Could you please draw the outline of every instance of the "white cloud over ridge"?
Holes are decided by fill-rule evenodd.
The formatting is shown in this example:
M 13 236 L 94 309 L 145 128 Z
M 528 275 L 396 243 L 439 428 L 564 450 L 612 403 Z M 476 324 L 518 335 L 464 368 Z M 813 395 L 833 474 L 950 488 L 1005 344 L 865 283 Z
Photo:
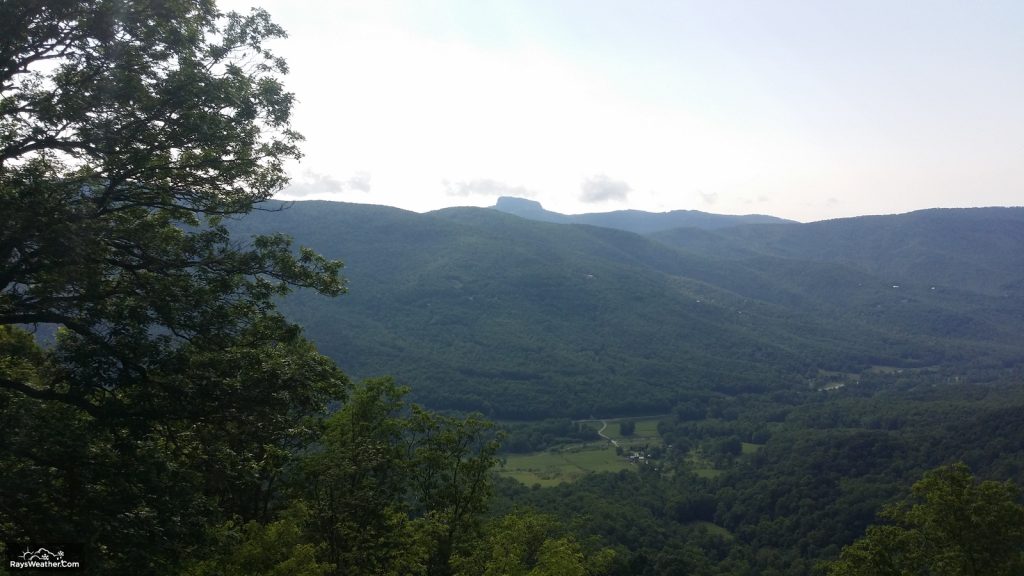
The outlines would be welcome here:
M 533 197 L 535 193 L 523 186 L 514 186 L 492 179 L 474 179 L 476 180 L 452 182 L 445 180 L 443 184 L 447 195 L 457 197 L 480 196 L 500 196 Z
M 698 194 L 703 202 L 708 205 L 712 205 L 716 204 L 719 198 L 718 193 L 714 192 L 707 192 L 699 191 Z
M 371 175 L 367 172 L 358 172 L 344 182 L 329 174 L 320 173 L 310 170 L 305 170 L 279 193 L 287 198 L 328 197 L 341 194 L 348 191 L 367 193 L 371 192 Z
M 316 194 L 329 194 L 342 192 L 344 188 L 343 184 L 335 178 L 327 174 L 322 174 L 307 170 L 298 178 L 293 179 L 291 183 L 282 190 L 281 193 L 290 197 L 305 197 Z
M 602 173 L 585 179 L 581 186 L 581 193 L 578 200 L 587 203 L 600 203 L 612 201 L 626 201 L 632 189 L 629 184 L 624 181 L 612 179 Z

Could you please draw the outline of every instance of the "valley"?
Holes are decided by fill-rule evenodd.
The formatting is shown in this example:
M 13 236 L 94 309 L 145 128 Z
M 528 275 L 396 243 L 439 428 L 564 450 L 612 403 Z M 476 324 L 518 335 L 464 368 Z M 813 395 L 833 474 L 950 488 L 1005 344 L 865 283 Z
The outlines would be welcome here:
M 704 574 L 734 574 L 744 565 L 765 574 L 807 574 L 864 531 L 884 504 L 899 499 L 926 469 L 962 460 L 982 477 L 1024 479 L 1024 430 L 1013 415 L 1024 408 L 1024 251 L 1008 248 L 1024 245 L 1024 208 L 941 210 L 803 224 L 788 222 L 695 226 L 637 234 L 643 214 L 606 215 L 599 226 L 561 222 L 550 213 L 511 215 L 495 209 L 453 208 L 422 215 L 386 207 L 301 201 L 240 220 L 240 233 L 284 232 L 329 257 L 343 257 L 349 292 L 335 301 L 300 292 L 280 304 L 319 346 L 355 378 L 389 374 L 410 387 L 413 401 L 452 413 L 481 412 L 503 431 L 494 515 L 524 507 L 550 512 L 568 523 L 581 514 L 591 519 L 577 529 L 579 537 L 627 547 L 628 573 L 646 573 L 686 549 Z M 620 433 L 625 421 L 635 425 L 632 438 Z
M 0 576 L 38 568 L 158 576 L 1020 576 L 1024 571 L 1024 210 L 1020 202 L 1020 8 L 1010 3 L 975 6 L 737 3 L 216 2 L 4 0 L 0 5 L 0 552 Z

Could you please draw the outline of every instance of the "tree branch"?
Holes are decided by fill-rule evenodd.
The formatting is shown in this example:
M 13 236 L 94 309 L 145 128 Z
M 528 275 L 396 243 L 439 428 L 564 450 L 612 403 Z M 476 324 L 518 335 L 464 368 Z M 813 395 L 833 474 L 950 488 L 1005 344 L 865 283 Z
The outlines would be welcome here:
M 104 411 L 84 398 L 64 393 L 57 392 L 51 389 L 42 389 L 34 387 L 22 382 L 3 377 L 0 377 L 0 387 L 17 392 L 34 399 L 45 401 L 55 401 L 79 408 L 93 417 L 99 419 L 104 416 Z

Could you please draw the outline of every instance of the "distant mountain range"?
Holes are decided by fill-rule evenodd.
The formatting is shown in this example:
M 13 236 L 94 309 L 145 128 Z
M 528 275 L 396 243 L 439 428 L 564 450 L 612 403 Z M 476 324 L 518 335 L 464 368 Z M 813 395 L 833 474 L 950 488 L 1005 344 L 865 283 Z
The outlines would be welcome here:
M 1012 369 L 1024 363 L 1024 208 L 937 210 L 801 224 L 763 216 L 738 217 L 681 211 L 662 214 L 626 212 L 568 217 L 545 211 L 539 204 L 503 199 L 496 208 L 453 208 L 422 214 L 387 207 L 327 202 L 296 202 L 283 211 L 255 212 L 235 224 L 241 234 L 282 232 L 330 257 L 345 260 L 350 293 L 334 300 L 299 292 L 281 303 L 285 313 L 304 326 L 317 345 L 356 378 L 388 374 L 413 387 L 414 398 L 436 408 L 480 410 L 497 419 L 654 413 L 697 391 L 712 389 L 731 394 L 778 391 L 817 385 L 825 376 L 881 369 L 976 371 Z M 532 210 L 533 218 L 509 214 L 515 208 Z M 666 229 L 669 221 L 688 223 Z
M 766 215 L 748 215 L 736 216 L 715 214 L 692 210 L 681 210 L 659 213 L 629 210 L 573 215 L 567 215 L 545 210 L 539 202 L 515 197 L 500 197 L 493 208 L 500 211 L 536 221 L 567 224 L 584 224 L 616 229 L 641 234 L 648 234 L 680 228 L 689 227 L 711 230 L 745 224 L 768 223 L 792 223 L 792 221 Z

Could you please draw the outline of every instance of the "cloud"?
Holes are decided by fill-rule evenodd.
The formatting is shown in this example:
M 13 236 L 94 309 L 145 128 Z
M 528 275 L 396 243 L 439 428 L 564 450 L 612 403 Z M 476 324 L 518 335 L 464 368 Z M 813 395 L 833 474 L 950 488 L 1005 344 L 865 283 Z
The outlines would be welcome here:
M 324 194 L 341 193 L 347 191 L 371 192 L 371 175 L 367 172 L 359 172 L 344 182 L 328 174 L 322 174 L 306 169 L 299 178 L 293 179 L 289 185 L 282 190 L 282 194 L 292 197 L 302 197 L 317 194 Z
M 588 203 L 604 202 L 614 200 L 622 201 L 627 199 L 632 189 L 626 182 L 612 179 L 605 175 L 601 174 L 585 179 L 581 186 L 582 192 L 578 198 L 582 201 Z
M 712 205 L 716 204 L 719 198 L 718 193 L 714 192 L 710 192 L 706 193 L 702 191 L 697 191 L 702 200 L 705 204 Z
M 317 173 L 307 170 L 300 177 L 292 180 L 290 184 L 281 191 L 285 195 L 298 197 L 307 196 L 312 194 L 342 192 L 344 187 L 342 183 L 330 175 Z
M 346 181 L 345 186 L 348 189 L 368 193 L 371 191 L 371 176 L 369 172 L 358 172 Z
M 448 196 L 467 197 L 472 195 L 493 196 L 533 197 L 533 192 L 522 186 L 512 186 L 502 182 L 490 179 L 477 179 L 469 181 L 451 182 L 444 180 L 443 185 Z

